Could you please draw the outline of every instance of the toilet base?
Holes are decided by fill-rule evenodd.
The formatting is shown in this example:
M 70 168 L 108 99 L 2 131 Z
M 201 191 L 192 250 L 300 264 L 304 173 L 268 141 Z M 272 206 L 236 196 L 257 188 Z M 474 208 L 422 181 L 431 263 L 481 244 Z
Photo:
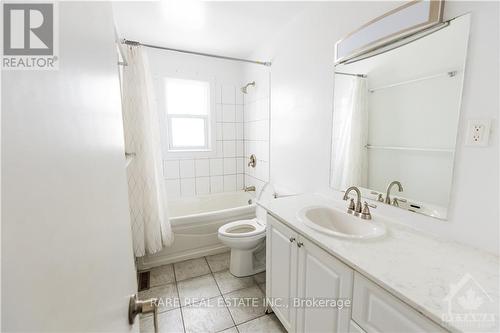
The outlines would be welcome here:
M 255 249 L 248 250 L 232 249 L 231 250 L 230 267 L 229 269 L 231 274 L 237 277 L 244 277 L 253 275 L 261 272 L 265 270 L 265 266 L 263 267 L 254 267 L 253 265 L 254 261 L 253 256 Z

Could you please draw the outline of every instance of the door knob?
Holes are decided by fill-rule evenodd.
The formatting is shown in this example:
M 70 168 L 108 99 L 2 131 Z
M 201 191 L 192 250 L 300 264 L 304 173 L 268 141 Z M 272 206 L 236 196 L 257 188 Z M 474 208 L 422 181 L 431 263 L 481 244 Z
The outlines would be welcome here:
M 303 246 L 303 242 L 297 242 L 297 245 L 299 248 Z
M 290 237 L 289 240 L 290 242 L 294 242 L 295 240 L 295 238 L 294 237 Z
M 158 301 L 155 297 L 147 300 L 138 300 L 137 294 L 132 295 L 134 296 L 130 296 L 129 305 L 128 317 L 130 326 L 135 322 L 135 318 L 138 314 L 153 313 L 154 329 L 155 333 L 158 333 Z

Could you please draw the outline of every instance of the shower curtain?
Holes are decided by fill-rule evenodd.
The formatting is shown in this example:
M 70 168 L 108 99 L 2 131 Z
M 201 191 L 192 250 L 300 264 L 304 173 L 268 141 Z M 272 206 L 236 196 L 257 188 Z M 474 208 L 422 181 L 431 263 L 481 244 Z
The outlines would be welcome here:
M 171 244 L 173 239 L 167 208 L 167 200 L 162 171 L 162 156 L 161 152 L 159 120 L 153 92 L 152 81 L 146 56 L 141 46 L 126 46 L 126 60 L 128 64 L 123 70 L 123 115 L 125 143 L 125 149 L 128 154 L 135 155 L 127 168 L 128 188 L 131 224 L 133 236 L 134 253 L 136 257 L 152 254 Z
M 366 147 L 368 139 L 368 95 L 366 79 L 361 77 L 345 75 L 335 75 L 335 92 L 333 125 L 334 137 L 332 147 L 332 167 L 331 184 L 333 188 L 340 189 L 345 189 L 351 185 L 367 187 L 368 173 L 368 168 L 367 151 Z

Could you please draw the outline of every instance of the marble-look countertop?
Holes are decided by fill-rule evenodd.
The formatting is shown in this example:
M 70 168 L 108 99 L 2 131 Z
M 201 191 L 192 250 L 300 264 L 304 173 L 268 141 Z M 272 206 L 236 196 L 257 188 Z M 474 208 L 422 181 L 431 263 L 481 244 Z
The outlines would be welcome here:
M 470 332 L 481 331 L 500 332 L 499 323 L 499 294 L 500 264 L 499 257 L 459 243 L 444 240 L 415 230 L 401 223 L 383 217 L 387 228 L 387 234 L 379 239 L 361 241 L 342 239 L 320 233 L 310 228 L 297 218 L 297 213 L 301 208 L 314 205 L 322 205 L 346 209 L 346 203 L 321 194 L 303 194 L 274 200 L 258 203 L 271 214 L 302 235 L 385 289 L 430 319 L 449 330 L 456 332 Z M 481 329 L 474 325 L 468 328 L 458 322 L 443 322 L 442 317 L 448 313 L 448 306 L 445 298 L 450 292 L 451 284 L 458 284 L 466 276 L 471 276 L 487 294 L 477 312 L 492 314 L 495 318 L 494 326 L 486 329 Z M 372 209 L 372 214 L 377 220 L 377 214 Z

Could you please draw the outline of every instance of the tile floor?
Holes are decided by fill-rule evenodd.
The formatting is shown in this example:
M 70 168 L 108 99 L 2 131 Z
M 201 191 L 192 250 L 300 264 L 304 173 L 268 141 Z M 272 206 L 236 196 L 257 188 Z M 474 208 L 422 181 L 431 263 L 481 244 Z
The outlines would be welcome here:
M 238 333 L 263 332 L 267 333 L 286 332 L 281 324 L 274 314 L 265 314 L 264 302 L 265 292 L 265 272 L 249 277 L 237 278 L 229 273 L 229 252 L 157 267 L 150 270 L 150 289 L 139 292 L 139 299 L 145 299 L 155 297 L 160 298 L 159 307 L 159 333 L 181 333 L 209 332 Z M 151 315 L 140 317 L 140 333 L 153 332 L 153 320 Z

